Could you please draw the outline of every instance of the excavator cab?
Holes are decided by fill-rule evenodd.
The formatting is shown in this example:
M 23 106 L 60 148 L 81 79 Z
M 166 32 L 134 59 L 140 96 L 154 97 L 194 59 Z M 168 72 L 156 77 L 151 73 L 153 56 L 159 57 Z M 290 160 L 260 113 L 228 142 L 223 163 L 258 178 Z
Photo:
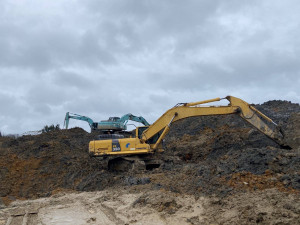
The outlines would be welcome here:
M 120 119 L 120 117 L 108 117 L 110 118 L 106 121 L 114 122 L 118 122 Z

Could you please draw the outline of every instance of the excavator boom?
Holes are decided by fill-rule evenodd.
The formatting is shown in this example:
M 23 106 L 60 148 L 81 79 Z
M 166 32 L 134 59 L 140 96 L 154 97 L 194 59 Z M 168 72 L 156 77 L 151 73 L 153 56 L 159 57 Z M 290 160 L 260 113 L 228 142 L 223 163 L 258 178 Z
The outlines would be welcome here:
M 225 98 L 219 98 L 203 101 L 192 103 L 184 103 L 178 104 L 174 107 L 165 112 L 165 113 L 146 130 L 142 133 L 142 140 L 145 142 L 167 126 L 175 114 L 177 114 L 172 121 L 173 122 L 186 118 L 196 116 L 217 115 L 236 114 L 252 125 L 260 131 L 278 143 L 282 145 L 282 134 L 276 129 L 273 127 L 277 127 L 277 124 L 275 123 L 268 117 L 262 113 L 246 102 L 238 98 L 232 96 L 228 96 Z M 201 104 L 219 101 L 225 99 L 229 101 L 229 106 L 214 106 L 206 107 L 200 106 Z M 275 126 L 269 126 L 266 122 L 269 122 Z

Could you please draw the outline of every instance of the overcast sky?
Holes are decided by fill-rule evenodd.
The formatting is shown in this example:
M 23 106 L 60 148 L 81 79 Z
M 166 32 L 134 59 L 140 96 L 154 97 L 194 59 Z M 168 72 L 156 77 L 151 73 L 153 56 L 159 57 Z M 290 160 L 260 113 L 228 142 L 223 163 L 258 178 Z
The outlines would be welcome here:
M 43 0 L 0 0 L 0 131 L 5 134 L 39 130 L 46 124 L 62 124 L 67 111 L 91 117 L 95 121 L 106 119 L 110 116 L 121 116 L 127 113 L 144 116 L 151 124 L 165 111 L 179 102 L 190 102 L 231 95 L 241 98 L 250 103 L 262 103 L 268 100 L 279 99 L 300 103 L 300 0 L 188 0 L 184 1 L 178 0 L 61 0 L 57 1 Z M 87 123 L 71 120 L 70 125 L 89 129 Z

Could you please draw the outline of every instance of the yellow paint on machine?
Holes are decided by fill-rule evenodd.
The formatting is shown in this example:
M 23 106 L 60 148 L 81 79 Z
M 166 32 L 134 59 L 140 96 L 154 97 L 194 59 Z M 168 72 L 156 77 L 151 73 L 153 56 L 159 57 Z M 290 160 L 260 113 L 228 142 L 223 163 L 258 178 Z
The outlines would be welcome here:
M 139 154 L 146 154 L 154 152 L 151 149 L 149 144 L 143 143 L 140 142 L 140 139 L 136 138 L 123 138 L 125 139 L 104 140 L 100 142 L 96 140 L 97 141 L 94 140 L 89 143 L 89 153 L 92 155 L 97 156 L 114 155 L 118 155 Z M 118 146 L 119 143 L 119 148 Z

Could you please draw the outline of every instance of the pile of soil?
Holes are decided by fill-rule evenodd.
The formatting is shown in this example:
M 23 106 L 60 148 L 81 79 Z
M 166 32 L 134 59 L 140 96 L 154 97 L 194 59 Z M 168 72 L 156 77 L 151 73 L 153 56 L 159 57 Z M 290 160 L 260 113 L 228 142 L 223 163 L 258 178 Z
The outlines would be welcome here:
M 88 155 L 88 142 L 96 137 L 79 128 L 55 131 L 34 136 L 27 135 L 18 138 L 0 137 L 0 177 L 1 181 L 0 192 L 1 202 L 5 204 L 17 199 L 29 199 L 50 196 L 58 192 L 67 190 L 84 191 L 96 191 L 111 188 L 122 188 L 129 189 L 134 192 L 142 190 L 164 190 L 179 194 L 189 194 L 196 197 L 207 196 L 213 196 L 224 197 L 248 191 L 256 191 L 272 188 L 285 193 L 298 194 L 300 190 L 300 171 L 299 142 L 300 106 L 286 101 L 270 101 L 256 107 L 282 126 L 286 134 L 286 142 L 290 144 L 292 149 L 284 149 L 246 123 L 236 115 L 224 116 L 211 116 L 191 118 L 174 123 L 165 143 L 167 149 L 164 153 L 156 154 L 156 158 L 162 160 L 162 165 L 152 170 L 120 172 L 107 170 L 107 161 L 100 158 L 93 158 Z
M 0 195 L 4 202 L 16 199 L 23 199 L 50 196 L 54 191 L 65 189 L 69 189 L 84 190 L 87 180 L 93 179 L 97 186 L 97 189 L 103 189 L 110 181 L 108 172 L 102 171 L 104 167 L 99 159 L 89 157 L 87 149 L 89 141 L 95 137 L 80 128 L 74 128 L 69 130 L 62 130 L 49 132 L 34 136 L 23 136 L 17 139 L 5 137 L 0 138 L 0 177 L 3 182 L 0 188 Z

